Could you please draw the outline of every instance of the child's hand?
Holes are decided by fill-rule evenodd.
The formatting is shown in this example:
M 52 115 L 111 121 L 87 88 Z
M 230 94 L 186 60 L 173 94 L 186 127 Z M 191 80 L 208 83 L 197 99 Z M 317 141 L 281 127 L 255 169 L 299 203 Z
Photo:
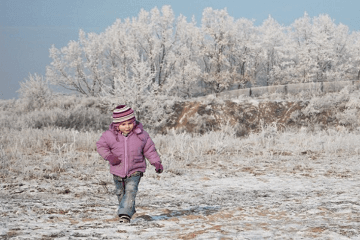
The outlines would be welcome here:
M 110 154 L 107 158 L 107 159 L 110 163 L 110 164 L 114 166 L 115 165 L 117 165 L 121 163 L 121 160 L 116 156 L 112 154 Z
M 154 164 L 156 173 L 162 173 L 163 171 L 163 167 L 161 163 L 157 162 L 155 163 Z

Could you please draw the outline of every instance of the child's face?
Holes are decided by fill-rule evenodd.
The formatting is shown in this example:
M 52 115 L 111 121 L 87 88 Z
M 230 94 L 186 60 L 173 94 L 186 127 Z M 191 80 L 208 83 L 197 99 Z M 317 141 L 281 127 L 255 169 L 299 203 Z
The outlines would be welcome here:
M 134 126 L 134 122 L 133 120 L 130 120 L 120 123 L 119 127 L 118 125 L 119 131 L 121 131 L 123 133 L 127 134 L 130 133 Z

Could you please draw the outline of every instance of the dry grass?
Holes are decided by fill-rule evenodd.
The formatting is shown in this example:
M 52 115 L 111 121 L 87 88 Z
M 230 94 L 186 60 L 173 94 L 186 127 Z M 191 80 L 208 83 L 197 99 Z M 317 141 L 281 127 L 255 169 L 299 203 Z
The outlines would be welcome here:
M 166 135 L 154 135 L 153 139 L 164 164 L 167 170 L 177 175 L 183 174 L 186 168 L 193 166 L 205 168 L 214 161 L 220 165 L 224 163 L 229 156 L 239 155 L 250 159 L 260 157 L 271 160 L 280 158 L 284 156 L 307 156 L 314 160 L 318 158 L 331 158 L 335 156 L 350 157 L 359 156 L 360 148 L 357 144 L 360 140 L 360 134 L 356 131 L 350 132 L 343 128 L 335 129 L 330 129 L 314 132 L 304 129 L 296 130 L 278 131 L 275 125 L 264 127 L 260 133 L 253 133 L 246 137 L 238 138 L 230 125 L 224 125 L 221 131 L 198 135 L 172 132 Z M 106 167 L 100 156 L 96 153 L 96 142 L 101 135 L 100 131 L 81 132 L 77 131 L 50 127 L 42 129 L 3 129 L 3 133 L 0 139 L 0 155 L 1 175 L 3 180 L 12 173 L 22 176 L 26 179 L 39 178 L 56 178 L 56 174 L 73 170 L 88 175 L 100 167 Z M 156 177 L 151 171 L 150 176 Z
M 100 132 L 81 132 L 74 130 L 69 130 L 56 128 L 33 129 L 29 128 L 20 130 L 14 129 L 3 129 L 3 134 L 0 139 L 1 175 L 3 178 L 13 173 L 26 179 L 39 178 L 56 178 L 56 174 L 72 169 L 77 171 L 90 173 L 95 170 L 95 163 L 99 163 L 100 158 L 97 153 L 95 143 L 99 136 Z

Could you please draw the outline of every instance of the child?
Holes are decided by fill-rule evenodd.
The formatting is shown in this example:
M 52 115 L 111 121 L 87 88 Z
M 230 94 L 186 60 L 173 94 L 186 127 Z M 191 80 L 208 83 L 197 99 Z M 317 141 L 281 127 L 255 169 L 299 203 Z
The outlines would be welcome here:
M 124 105 L 118 105 L 113 112 L 113 121 L 108 130 L 104 132 L 96 144 L 98 153 L 110 163 L 110 172 L 113 176 L 114 181 L 116 188 L 116 193 L 119 203 L 118 213 L 121 223 L 129 223 L 131 218 L 135 212 L 135 199 L 138 189 L 138 185 L 142 176 L 146 168 L 145 156 L 154 167 L 157 173 L 161 173 L 163 169 L 159 155 L 156 151 L 155 146 L 148 133 L 143 130 L 142 124 L 136 121 L 134 112 L 131 108 Z

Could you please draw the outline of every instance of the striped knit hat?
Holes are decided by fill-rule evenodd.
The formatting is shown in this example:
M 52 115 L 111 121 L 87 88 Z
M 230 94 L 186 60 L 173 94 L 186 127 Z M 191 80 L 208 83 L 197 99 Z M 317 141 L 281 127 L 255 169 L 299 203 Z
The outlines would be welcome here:
M 134 112 L 131 108 L 125 105 L 118 105 L 113 111 L 113 122 L 115 125 L 119 125 L 121 123 L 126 121 L 131 120 L 135 121 L 135 117 Z

